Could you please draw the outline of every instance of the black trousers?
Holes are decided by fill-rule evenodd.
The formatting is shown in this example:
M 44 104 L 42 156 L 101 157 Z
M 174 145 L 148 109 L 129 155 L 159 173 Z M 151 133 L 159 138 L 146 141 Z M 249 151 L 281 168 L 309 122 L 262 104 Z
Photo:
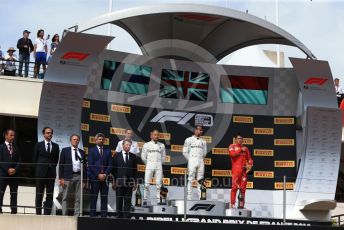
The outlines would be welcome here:
M 129 186 L 120 186 L 116 188 L 116 205 L 117 217 L 122 218 L 129 218 L 130 216 L 131 201 L 132 199 L 133 188 Z
M 5 176 L 0 178 L 0 212 L 2 213 L 3 200 L 4 194 L 6 190 L 6 187 L 9 186 L 10 190 L 10 200 L 11 212 L 12 214 L 16 214 L 17 212 L 17 203 L 18 185 L 18 180 L 17 178 L 13 178 L 9 176 Z
M 43 205 L 44 211 L 44 215 L 50 215 L 51 213 L 52 206 L 53 202 L 53 194 L 54 190 L 55 178 L 54 176 L 50 171 L 47 178 L 37 178 L 36 181 L 36 201 L 35 199 L 36 212 L 37 216 L 42 214 L 42 204 L 44 192 L 46 192 L 46 199 Z

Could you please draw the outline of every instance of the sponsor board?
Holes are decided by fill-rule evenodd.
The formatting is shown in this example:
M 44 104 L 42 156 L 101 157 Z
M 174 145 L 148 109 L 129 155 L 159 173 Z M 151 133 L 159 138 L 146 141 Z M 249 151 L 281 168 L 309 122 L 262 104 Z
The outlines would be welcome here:
M 232 171 L 230 170 L 221 170 L 213 169 L 212 172 L 212 176 L 219 177 L 231 177 L 232 175 Z
M 274 150 L 268 149 L 254 149 L 254 151 L 253 155 L 256 156 L 269 157 L 273 157 L 274 155 Z
M 137 171 L 140 172 L 145 172 L 145 165 L 143 164 L 137 164 Z
M 183 149 L 183 145 L 171 145 L 171 151 L 174 152 L 178 152 L 182 153 Z
M 111 127 L 110 130 L 110 134 L 125 136 L 125 133 L 126 129 L 121 128 Z
M 248 181 L 246 187 L 248 189 L 253 189 L 254 187 L 254 183 L 252 181 Z
M 210 144 L 211 142 L 212 144 L 212 137 L 210 136 L 201 136 L 201 138 L 205 140 L 205 142 Z
M 170 140 L 171 138 L 171 134 L 169 133 L 159 133 L 159 139 L 164 140 Z
M 284 124 L 282 125 L 287 124 L 294 124 L 295 122 L 294 118 L 280 117 L 275 117 L 274 120 L 274 124 Z
M 83 100 L 83 102 L 82 107 L 85 108 L 90 108 L 91 104 L 91 102 L 87 100 Z
M 104 122 L 110 122 L 110 117 L 109 115 L 99 114 L 94 113 L 90 113 L 90 120 Z
M 282 189 L 283 189 L 283 182 L 275 182 L 274 184 L 274 188 L 279 190 Z M 286 182 L 286 189 L 291 190 L 293 190 L 295 185 L 295 183 L 293 182 Z
M 111 104 L 111 111 L 115 112 L 124 113 L 131 113 L 131 107 L 129 106 L 125 106 L 113 104 Z
M 254 171 L 254 177 L 257 178 L 274 178 L 274 172 L 272 171 Z
M 162 181 L 163 185 L 169 186 L 170 184 L 170 178 L 162 178 Z M 155 178 L 154 176 L 153 179 L 152 177 L 149 183 L 153 185 L 157 184 L 156 183 Z
M 166 155 L 166 157 L 164 161 L 164 163 L 170 163 L 171 161 L 171 157 L 168 155 Z
M 290 168 L 288 167 L 293 168 L 295 167 L 295 161 L 274 161 L 274 167 L 275 167 Z
M 89 124 L 81 123 L 81 131 L 89 131 Z
M 217 155 L 227 155 L 229 154 L 228 149 L 229 148 L 212 148 L 212 154 Z
M 274 145 L 277 146 L 294 146 L 295 144 L 295 140 L 293 139 L 274 139 Z
M 253 138 L 243 138 L 243 144 L 246 145 L 253 145 Z M 233 138 L 233 145 L 235 142 L 235 138 Z
M 204 158 L 204 164 L 209 166 L 210 165 L 212 164 L 212 159 L 210 158 Z
M 274 129 L 272 128 L 254 128 L 254 134 L 259 135 L 273 135 L 274 133 Z
M 96 144 L 96 138 L 93 136 L 89 136 L 89 143 Z M 105 138 L 104 143 L 104 145 L 109 145 L 109 138 Z
M 83 151 L 84 150 L 86 155 L 88 155 L 88 147 L 83 147 Z
M 251 116 L 233 116 L 233 122 L 236 123 L 251 123 L 249 124 L 253 123 L 253 117 Z
M 174 174 L 183 175 L 187 172 L 187 168 L 179 167 L 171 167 L 171 174 Z

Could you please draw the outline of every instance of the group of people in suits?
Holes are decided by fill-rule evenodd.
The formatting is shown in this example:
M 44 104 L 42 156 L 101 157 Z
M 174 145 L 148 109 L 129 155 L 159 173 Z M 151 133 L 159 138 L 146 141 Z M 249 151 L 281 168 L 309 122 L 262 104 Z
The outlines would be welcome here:
M 107 217 L 108 193 L 108 178 L 113 177 L 112 189 L 116 191 L 116 200 L 117 218 L 129 218 L 133 191 L 137 190 L 137 156 L 139 152 L 137 142 L 132 140 L 132 129 L 126 129 L 126 138 L 118 143 L 115 154 L 111 153 L 110 149 L 105 147 L 105 135 L 101 133 L 96 134 L 95 139 L 96 145 L 89 149 L 87 156 L 83 150 L 79 148 L 80 136 L 76 134 L 70 135 L 70 146 L 63 148 L 60 154 L 59 144 L 52 142 L 53 128 L 45 127 L 42 131 L 44 140 L 36 144 L 33 156 L 33 162 L 35 166 L 36 190 L 35 206 L 37 215 L 41 215 L 43 210 L 43 215 L 50 215 L 52 209 L 54 188 L 56 177 L 62 190 L 62 215 L 70 214 L 68 208 L 73 204 L 69 201 L 74 200 L 74 215 L 78 216 L 80 212 L 80 194 L 84 185 L 90 184 L 91 195 L 90 204 L 90 216 L 95 218 L 98 197 L 100 193 L 101 217 Z M 9 129 L 4 132 L 5 143 L 0 146 L 0 213 L 5 189 L 9 184 L 11 195 L 11 213 L 17 213 L 18 172 L 21 161 L 20 150 L 12 144 L 16 135 L 14 129 Z M 165 145 L 159 141 L 159 130 L 153 130 L 150 134 L 151 140 L 143 145 L 141 157 L 146 166 L 145 171 L 144 202 L 148 199 L 150 181 L 154 175 L 157 188 L 156 198 L 159 198 L 163 175 L 162 165 L 166 156 Z M 204 170 L 204 158 L 207 152 L 205 141 L 200 138 L 204 128 L 200 126 L 196 126 L 194 136 L 186 140 L 182 151 L 188 161 L 189 185 L 195 178 L 197 172 L 197 180 L 203 179 Z M 87 173 L 83 182 L 81 176 L 82 170 Z M 191 195 L 191 186 L 188 186 L 188 195 Z M 47 197 L 43 203 L 44 192 Z M 56 173 L 58 166 L 58 176 Z M 74 199 L 70 199 L 72 195 Z

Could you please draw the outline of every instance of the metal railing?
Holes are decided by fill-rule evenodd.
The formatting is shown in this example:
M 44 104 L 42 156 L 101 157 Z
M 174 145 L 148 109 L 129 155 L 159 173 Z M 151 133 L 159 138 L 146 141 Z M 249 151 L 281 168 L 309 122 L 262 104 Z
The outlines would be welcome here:
M 0 75 L 6 76 L 19 77 L 25 77 L 25 62 L 21 63 L 23 64 L 21 73 L 19 73 L 19 66 L 21 62 L 17 60 L 18 61 L 10 61 L 15 64 L 13 65 L 15 66 L 14 75 L 12 75 L 6 74 L 6 65 L 7 61 L 3 59 L 0 59 Z M 28 76 L 29 78 L 33 78 L 35 73 L 34 74 L 34 70 L 35 62 L 28 62 Z M 39 73 L 38 74 L 37 78 L 40 79 L 44 79 L 44 74 L 42 65 L 40 65 Z M 48 63 L 46 63 L 46 67 L 48 67 Z

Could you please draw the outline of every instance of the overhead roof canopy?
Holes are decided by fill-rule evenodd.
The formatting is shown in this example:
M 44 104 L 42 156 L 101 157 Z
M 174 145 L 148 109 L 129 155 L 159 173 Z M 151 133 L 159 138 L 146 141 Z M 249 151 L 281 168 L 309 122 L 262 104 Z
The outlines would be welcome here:
M 315 59 L 315 57 L 307 47 L 289 33 L 269 22 L 248 14 L 226 8 L 216 7 L 207 5 L 189 4 L 164 4 L 152 6 L 132 8 L 114 12 L 103 15 L 83 24 L 78 25 L 78 31 L 83 32 L 102 25 L 110 23 L 121 27 L 129 33 L 135 40 L 141 49 L 144 55 L 155 57 L 169 57 L 197 61 L 211 62 L 215 63 L 227 55 L 242 48 L 253 45 L 266 44 L 282 44 L 296 47 L 306 54 L 308 58 Z

